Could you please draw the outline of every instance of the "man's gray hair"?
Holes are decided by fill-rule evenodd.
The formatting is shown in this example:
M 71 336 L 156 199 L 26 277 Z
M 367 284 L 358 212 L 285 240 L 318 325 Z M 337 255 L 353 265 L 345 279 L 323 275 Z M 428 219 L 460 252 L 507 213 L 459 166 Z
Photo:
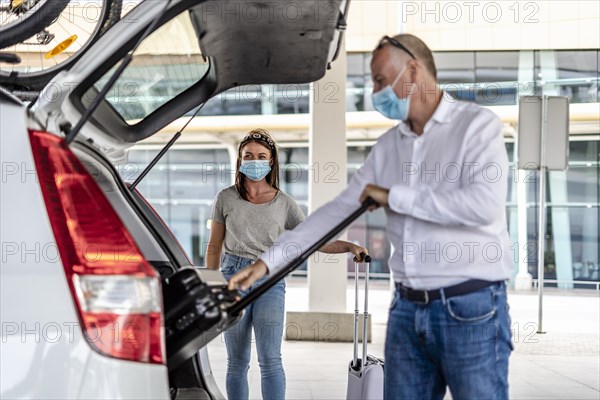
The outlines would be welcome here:
M 410 34 L 398 34 L 392 38 L 396 40 L 412 52 L 416 58 L 418 60 L 422 63 L 430 74 L 437 80 L 437 70 L 431 49 L 421 40 L 421 39 L 414 35 Z M 395 47 L 389 42 L 384 45 Z

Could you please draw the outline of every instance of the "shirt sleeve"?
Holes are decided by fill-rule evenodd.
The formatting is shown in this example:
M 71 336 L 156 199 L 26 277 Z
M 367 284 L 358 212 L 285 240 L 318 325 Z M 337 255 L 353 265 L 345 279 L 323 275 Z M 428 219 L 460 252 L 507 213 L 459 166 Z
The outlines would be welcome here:
M 270 248 L 262 254 L 260 258 L 267 266 L 270 274 L 276 272 L 297 257 L 300 253 L 305 251 L 314 245 L 324 236 L 360 206 L 359 198 L 365 186 L 369 183 L 376 183 L 374 171 L 374 162 L 377 145 L 375 145 L 364 164 L 353 176 L 347 188 L 332 200 L 313 212 L 293 230 L 284 232 Z
M 286 223 L 284 228 L 287 230 L 291 230 L 298 226 L 305 218 L 301 208 L 300 207 L 293 198 L 289 197 L 289 204 Z
M 223 212 L 223 201 L 222 199 L 223 195 L 223 191 L 220 191 L 216 196 L 213 202 L 213 205 L 211 213 L 211 220 L 223 224 L 225 224 L 225 218 Z
M 508 177 L 508 159 L 502 135 L 502 122 L 492 113 L 482 113 L 475 117 L 465 137 L 465 151 L 461 171 L 461 185 L 450 190 L 443 187 L 434 189 L 425 185 L 417 187 L 410 187 L 395 185 L 391 187 L 388 200 L 389 206 L 393 211 L 427 221 L 447 225 L 481 226 L 491 224 L 504 214 L 498 210 L 504 210 L 507 193 Z

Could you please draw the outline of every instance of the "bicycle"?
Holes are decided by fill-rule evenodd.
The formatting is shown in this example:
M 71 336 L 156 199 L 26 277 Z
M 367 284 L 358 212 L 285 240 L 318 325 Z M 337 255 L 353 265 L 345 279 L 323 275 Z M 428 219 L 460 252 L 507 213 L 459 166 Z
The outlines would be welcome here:
M 84 53 L 91 44 L 121 18 L 122 0 L 97 0 L 84 2 L 65 0 L 1 0 L 0 8 L 0 84 L 10 90 L 33 92 L 41 90 L 57 73 L 71 65 Z

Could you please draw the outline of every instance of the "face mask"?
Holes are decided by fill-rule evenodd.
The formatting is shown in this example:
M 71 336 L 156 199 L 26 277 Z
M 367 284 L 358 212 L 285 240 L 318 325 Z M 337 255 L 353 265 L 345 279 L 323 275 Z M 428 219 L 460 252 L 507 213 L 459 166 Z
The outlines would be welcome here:
M 372 94 L 372 100 L 374 108 L 383 115 L 388 118 L 398 120 L 405 120 L 408 118 L 408 114 L 410 102 L 410 96 L 399 100 L 393 88 L 406 69 L 406 65 L 400 72 L 392 84 L 385 87 L 377 92 Z
M 270 164 L 269 160 L 243 160 L 240 167 L 240 172 L 246 176 L 250 179 L 254 181 L 259 181 L 266 177 L 266 176 L 271 170 Z

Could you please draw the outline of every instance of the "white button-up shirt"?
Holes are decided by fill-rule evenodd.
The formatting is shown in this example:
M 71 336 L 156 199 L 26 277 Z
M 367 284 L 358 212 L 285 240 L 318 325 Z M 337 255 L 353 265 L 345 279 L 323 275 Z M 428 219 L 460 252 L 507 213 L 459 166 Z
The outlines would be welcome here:
M 295 229 L 284 233 L 273 247 L 260 256 L 272 273 L 291 261 L 286 250 L 293 244 L 295 248 L 306 249 L 360 206 L 359 197 L 366 185 L 370 183 L 389 189 L 386 231 L 392 246 L 392 252 L 389 264 L 395 281 L 416 289 L 435 289 L 452 285 L 471 279 L 480 279 L 493 281 L 510 279 L 513 264 L 509 244 L 505 211 L 509 170 L 508 159 L 503 139 L 501 121 L 494 113 L 475 104 L 455 100 L 446 93 L 421 135 L 414 134 L 407 123 L 402 122 L 381 136 L 373 147 L 363 166 L 355 173 L 346 189 L 333 200 L 315 211 Z

